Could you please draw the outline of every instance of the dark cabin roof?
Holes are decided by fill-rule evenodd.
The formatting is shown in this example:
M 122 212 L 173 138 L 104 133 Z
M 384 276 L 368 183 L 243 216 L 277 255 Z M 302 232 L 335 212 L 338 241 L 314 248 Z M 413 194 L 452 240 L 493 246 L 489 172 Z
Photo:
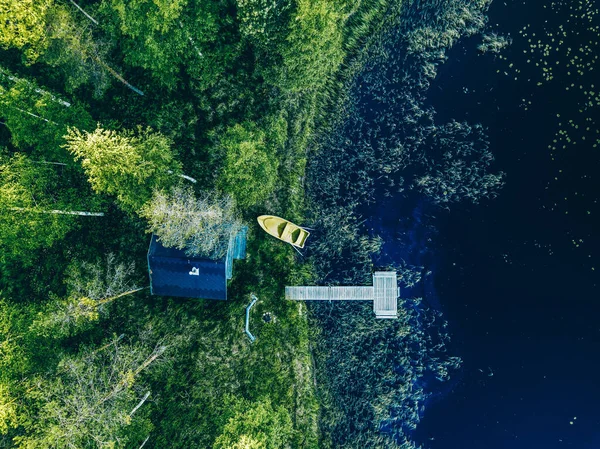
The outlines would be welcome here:
M 226 258 L 215 260 L 187 256 L 184 251 L 173 248 L 165 248 L 153 234 L 148 253 L 148 261 L 152 294 L 156 295 L 223 300 L 227 300 Z M 199 274 L 190 274 L 195 272 Z

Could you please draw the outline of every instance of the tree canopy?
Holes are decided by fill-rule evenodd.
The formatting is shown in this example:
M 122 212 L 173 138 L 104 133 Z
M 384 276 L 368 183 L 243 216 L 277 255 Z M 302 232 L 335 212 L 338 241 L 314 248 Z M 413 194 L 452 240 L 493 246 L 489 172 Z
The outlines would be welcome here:
M 56 95 L 46 90 L 41 89 L 36 82 L 17 77 L 7 70 L 0 67 L 0 112 L 11 134 L 11 143 L 16 147 L 31 154 L 37 158 L 54 162 L 73 163 L 72 159 L 62 146 L 65 142 L 63 137 L 67 132 L 67 127 L 72 126 L 81 129 L 92 129 L 94 124 L 89 112 L 78 102 L 68 102 Z
M 148 220 L 149 230 L 157 235 L 160 242 L 167 247 L 173 247 L 185 250 L 188 255 L 207 257 L 217 259 L 222 257 L 226 254 L 230 238 L 234 236 L 240 229 L 241 223 L 235 212 L 234 203 L 230 197 L 206 192 L 195 195 L 191 188 L 176 186 L 168 194 L 161 191 L 156 191 L 152 200 L 142 208 L 140 215 Z
M 67 199 L 60 195 L 58 176 L 53 167 L 32 163 L 24 154 L 16 154 L 11 157 L 0 155 L 0 245 L 1 250 L 0 260 L 5 261 L 16 258 L 29 263 L 35 256 L 35 252 L 42 248 L 49 247 L 56 241 L 62 239 L 77 224 L 72 216 L 50 212 L 65 207 L 69 207 Z
M 144 129 L 140 127 L 135 131 L 128 130 L 120 131 L 106 130 L 98 126 L 94 132 L 81 131 L 75 128 L 70 128 L 66 137 L 65 147 L 81 164 L 93 188 L 96 192 L 114 195 L 126 211 L 135 212 L 140 210 L 144 204 L 151 199 L 153 190 L 167 188 L 174 184 L 181 169 L 181 165 L 177 160 L 171 146 L 171 141 L 163 135 L 148 128 Z
M 7 0 L 0 3 L 0 46 L 7 48 L 15 47 L 13 48 L 23 49 L 24 53 L 28 60 L 34 62 L 45 50 L 48 44 L 46 32 L 46 15 L 54 5 L 53 0 L 45 0 L 41 1 L 33 0 Z
M 139 383 L 138 376 L 158 359 L 166 349 L 162 346 L 153 349 L 137 344 L 125 344 L 116 336 L 100 347 L 83 347 L 76 355 L 63 357 L 58 366 L 54 377 L 38 377 L 28 382 L 31 386 L 26 395 L 39 407 L 36 421 L 27 424 L 31 433 L 25 436 L 17 436 L 14 440 L 19 448 L 64 448 L 66 443 L 72 447 L 124 447 L 129 442 L 141 442 L 150 430 L 150 423 L 142 413 L 135 413 L 135 408 L 148 387 Z
M 237 124 L 227 130 L 219 141 L 225 154 L 223 174 L 220 178 L 220 187 L 225 191 L 233 195 L 240 206 L 249 207 L 263 202 L 274 192 L 278 163 L 274 153 L 276 149 L 268 146 L 265 133 L 249 122 L 243 125 Z

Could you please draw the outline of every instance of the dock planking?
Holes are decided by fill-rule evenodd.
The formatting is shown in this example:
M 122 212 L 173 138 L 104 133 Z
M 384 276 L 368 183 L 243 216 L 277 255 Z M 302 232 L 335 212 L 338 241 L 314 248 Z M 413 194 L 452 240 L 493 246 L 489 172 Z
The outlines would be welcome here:
M 373 301 L 373 308 L 376 318 L 386 319 L 387 318 L 397 318 L 397 301 L 399 294 L 399 289 L 397 286 L 397 273 L 390 271 L 378 271 L 373 274 L 373 286 L 290 286 L 285 288 L 285 297 L 289 300 L 314 301 Z
M 373 276 L 373 282 L 374 298 L 373 309 L 377 318 L 397 318 L 397 299 L 398 295 L 397 280 L 397 272 L 375 272 Z

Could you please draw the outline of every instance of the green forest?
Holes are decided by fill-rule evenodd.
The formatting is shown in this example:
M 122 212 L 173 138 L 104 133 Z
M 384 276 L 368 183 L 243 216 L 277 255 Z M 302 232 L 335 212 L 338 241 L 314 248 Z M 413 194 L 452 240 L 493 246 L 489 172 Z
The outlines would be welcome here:
M 395 406 L 413 429 L 419 417 L 411 379 L 422 371 L 396 376 L 389 367 L 406 359 L 416 344 L 424 366 L 437 371 L 441 379 L 460 361 L 431 353 L 426 327 L 413 325 L 418 298 L 408 299 L 398 321 L 375 324 L 367 306 L 345 305 L 333 310 L 284 300 L 284 286 L 367 281 L 380 242 L 362 231 L 355 209 L 375 195 L 374 179 L 382 179 L 387 189 L 412 189 L 440 204 L 493 196 L 503 177 L 486 172 L 491 159 L 479 128 L 456 122 L 442 125 L 433 134 L 432 113 L 418 104 L 446 49 L 462 36 L 474 34 L 483 28 L 488 1 L 330 0 L 0 0 L 0 448 L 199 448 L 228 449 L 415 447 L 406 435 L 381 435 L 378 427 Z M 214 257 L 223 256 L 222 237 L 248 225 L 247 258 L 235 262 L 226 302 L 150 295 L 146 258 L 151 232 L 171 245 Z M 359 102 L 366 94 L 394 107 L 407 121 L 397 121 L 402 134 L 374 147 L 365 133 L 344 137 L 361 112 Z M 257 215 L 272 214 L 322 230 L 304 256 L 258 229 Z M 400 72 L 379 78 L 377 70 L 386 60 L 388 46 L 401 44 L 416 77 L 404 80 L 411 113 L 399 112 Z M 245 310 L 253 293 L 259 299 L 252 311 L 253 344 L 244 333 Z M 435 134 L 442 162 L 414 142 L 430 142 Z M 385 110 L 373 119 L 384 128 L 391 119 Z M 383 86 L 375 78 L 395 84 L 390 91 L 375 92 Z M 465 142 L 474 135 L 481 146 Z M 370 386 L 360 392 L 352 382 Z

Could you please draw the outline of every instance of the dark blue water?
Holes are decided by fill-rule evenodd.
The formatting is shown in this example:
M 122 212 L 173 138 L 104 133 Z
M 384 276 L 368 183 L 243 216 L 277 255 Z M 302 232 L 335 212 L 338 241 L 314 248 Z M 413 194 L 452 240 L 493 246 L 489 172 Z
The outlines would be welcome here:
M 516 37 L 512 46 L 503 53 L 508 62 L 489 55 L 480 56 L 475 48 L 480 38 L 468 39 L 451 50 L 428 94 L 428 101 L 437 111 L 437 122 L 443 123 L 453 119 L 483 124 L 488 130 L 491 149 L 496 157 L 495 169 L 506 172 L 506 185 L 498 198 L 476 205 L 454 204 L 449 211 L 436 208 L 405 191 L 381 206 L 369 226 L 386 240 L 381 257 L 374 263 L 381 265 L 402 260 L 434 272 L 412 289 L 404 289 L 403 295 L 425 296 L 426 304 L 443 310 L 453 336 L 451 352 L 464 358 L 464 367 L 445 388 L 437 386 L 414 438 L 430 449 L 506 449 L 557 448 L 600 449 L 600 148 L 593 148 L 591 139 L 555 152 L 548 149 L 564 117 L 597 130 L 600 118 L 598 105 L 582 112 L 582 97 L 564 89 L 573 82 L 589 87 L 599 75 L 587 69 L 583 75 L 567 76 L 566 60 L 548 59 L 556 66 L 553 82 L 540 82 L 541 69 L 525 62 L 531 57 L 527 38 L 519 38 L 518 31 L 530 23 L 529 34 L 545 35 L 562 25 L 581 27 L 562 39 L 576 50 L 587 37 L 581 25 L 566 16 L 570 5 L 564 2 L 562 12 L 551 8 L 551 2 L 494 2 L 489 14 L 493 30 Z M 522 71 L 516 72 L 507 66 L 512 63 Z M 571 134 L 581 137 L 581 129 Z
M 547 147 L 558 127 L 557 114 L 576 116 L 581 105 L 575 97 L 565 93 L 560 80 L 540 86 L 526 80 L 536 77 L 537 72 L 524 67 L 517 80 L 496 71 L 506 66 L 491 56 L 478 56 L 473 38 L 454 48 L 430 91 L 429 99 L 436 108 L 439 122 L 455 119 L 483 123 L 488 129 L 492 151 L 496 156 L 496 168 L 507 172 L 507 184 L 497 199 L 474 205 L 454 205 L 449 212 L 440 211 L 435 221 L 439 233 L 435 238 L 435 288 L 454 338 L 452 350 L 465 360 L 460 380 L 443 400 L 430 404 L 414 437 L 430 449 L 572 448 L 600 449 L 600 237 L 600 152 L 589 143 L 571 147 L 552 158 Z M 498 31 L 515 35 L 524 24 L 531 23 L 534 32 L 542 33 L 547 21 L 563 19 L 541 6 L 547 2 L 495 2 L 489 14 Z M 509 60 L 521 61 L 523 48 L 517 41 L 505 54 Z M 597 108 L 588 113 L 596 127 L 600 120 Z M 593 71 L 581 77 L 580 82 L 593 82 Z M 532 103 L 526 110 L 522 107 L 524 98 Z

